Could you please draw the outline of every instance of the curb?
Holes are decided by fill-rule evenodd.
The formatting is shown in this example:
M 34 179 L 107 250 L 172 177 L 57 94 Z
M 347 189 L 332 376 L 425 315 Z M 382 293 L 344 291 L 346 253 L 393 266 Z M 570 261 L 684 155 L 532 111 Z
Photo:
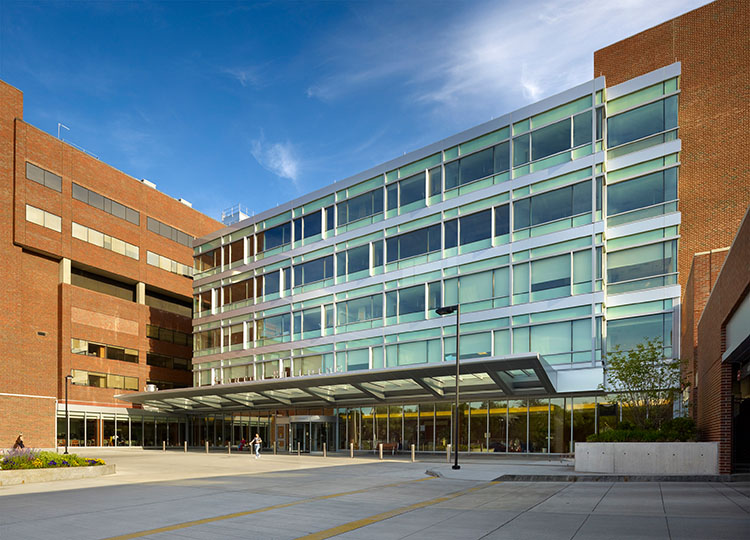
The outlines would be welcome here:
M 102 476 L 115 474 L 115 464 L 102 465 L 82 467 L 65 467 L 41 469 L 30 469 L 10 470 L 0 471 L 0 486 L 6 486 L 45 482 L 63 480 L 69 480 L 98 477 Z
M 728 482 L 750 482 L 750 474 L 714 475 L 593 475 L 563 475 L 535 475 L 505 474 L 489 481 L 516 482 Z M 428 469 L 424 473 L 429 476 L 440 478 L 450 478 L 433 469 Z

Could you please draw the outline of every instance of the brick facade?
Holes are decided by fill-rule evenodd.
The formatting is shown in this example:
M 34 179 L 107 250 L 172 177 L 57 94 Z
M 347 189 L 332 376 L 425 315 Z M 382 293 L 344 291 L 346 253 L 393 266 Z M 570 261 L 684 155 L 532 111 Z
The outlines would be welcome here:
M 678 257 L 679 281 L 684 290 L 694 254 L 730 245 L 750 202 L 750 182 L 747 129 L 747 107 L 750 100 L 750 10 L 744 0 L 719 0 L 595 52 L 594 57 L 594 76 L 605 75 L 608 87 L 678 61 L 682 62 L 681 91 L 679 109 L 679 136 L 682 141 L 681 165 L 679 183 L 679 208 L 682 214 L 680 247 Z
M 55 444 L 55 403 L 64 399 L 64 377 L 74 369 L 137 377 L 140 391 L 148 379 L 190 386 L 192 379 L 190 372 L 146 365 L 146 352 L 189 358 L 193 355 L 190 347 L 149 339 L 146 334 L 147 323 L 191 334 L 191 318 L 73 285 L 62 277 L 66 259 L 75 267 L 131 284 L 143 283 L 148 290 L 191 301 L 193 280 L 147 264 L 147 250 L 192 267 L 192 249 L 147 230 L 149 216 L 197 238 L 222 227 L 220 223 L 24 122 L 22 92 L 0 81 L 0 260 L 0 278 L 4 292 L 0 300 L 0 342 L 3 352 L 0 375 L 0 448 L 10 446 L 21 431 L 29 447 L 49 447 Z M 139 226 L 71 197 L 73 182 L 141 213 Z M 72 237 L 72 221 L 139 247 L 138 261 Z M 71 353 L 72 337 L 140 351 L 138 363 L 134 363 Z M 128 406 L 113 397 L 125 390 L 70 385 L 69 403 L 99 406 Z M 26 204 L 62 217 L 62 233 L 51 230 L 26 220 Z M 62 177 L 61 193 L 26 178 L 27 161 Z

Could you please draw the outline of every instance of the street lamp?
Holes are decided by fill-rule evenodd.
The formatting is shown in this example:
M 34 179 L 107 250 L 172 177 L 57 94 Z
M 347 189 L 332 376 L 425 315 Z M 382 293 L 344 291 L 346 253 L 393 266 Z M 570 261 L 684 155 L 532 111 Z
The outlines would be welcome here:
M 451 469 L 457 470 L 461 468 L 458 463 L 458 451 L 459 441 L 458 437 L 459 431 L 459 385 L 460 365 L 459 361 L 460 341 L 460 306 L 457 304 L 450 306 L 443 306 L 436 309 L 436 313 L 441 316 L 456 313 L 456 366 L 455 389 L 455 398 L 456 396 L 454 419 L 454 464 Z
M 65 376 L 65 405 L 66 427 L 66 437 L 65 450 L 64 454 L 68 454 L 69 439 L 69 422 L 68 399 L 68 385 L 69 381 L 73 379 L 72 375 L 69 374 Z

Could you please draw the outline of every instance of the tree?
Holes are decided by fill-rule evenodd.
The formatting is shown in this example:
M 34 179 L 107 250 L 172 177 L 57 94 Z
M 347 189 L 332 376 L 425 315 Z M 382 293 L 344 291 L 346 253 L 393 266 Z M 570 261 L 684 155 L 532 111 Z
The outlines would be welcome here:
M 681 360 L 664 358 L 662 341 L 658 339 L 649 339 L 636 345 L 632 350 L 624 351 L 618 345 L 613 352 L 607 354 L 605 361 L 605 382 L 600 387 L 609 393 L 615 394 L 619 402 L 626 406 L 634 424 L 643 430 L 654 424 L 658 427 L 665 420 L 671 418 L 672 404 L 680 392 L 681 380 Z

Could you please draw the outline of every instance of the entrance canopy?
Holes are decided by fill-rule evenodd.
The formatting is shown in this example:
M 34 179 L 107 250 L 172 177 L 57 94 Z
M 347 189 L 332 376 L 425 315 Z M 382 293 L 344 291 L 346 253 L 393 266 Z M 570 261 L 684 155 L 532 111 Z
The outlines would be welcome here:
M 455 362 L 411 365 L 389 368 L 281 378 L 223 384 L 211 386 L 175 389 L 118 395 L 118 399 L 142 405 L 146 408 L 169 412 L 183 412 L 206 413 L 251 409 L 305 408 L 371 406 L 382 404 L 450 400 L 455 398 Z M 525 354 L 465 360 L 460 361 L 460 400 L 465 401 L 556 395 L 556 373 L 539 354 Z

